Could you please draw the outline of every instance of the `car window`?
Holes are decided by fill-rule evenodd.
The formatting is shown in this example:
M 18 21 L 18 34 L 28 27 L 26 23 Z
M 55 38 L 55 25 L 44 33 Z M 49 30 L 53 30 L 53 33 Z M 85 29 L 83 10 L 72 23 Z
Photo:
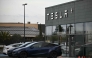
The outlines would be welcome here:
M 20 45 L 12 45 L 12 47 L 18 47 Z
M 25 46 L 26 47 L 30 47 L 35 44 L 39 42 L 34 42 Z
M 26 43 L 19 46 L 20 47 L 24 47 L 28 45 L 29 44 L 31 43 Z
M 19 46 L 23 44 L 18 44 Z
M 50 47 L 57 46 L 57 45 L 49 43 L 45 43 L 41 45 L 44 45 L 41 47 Z
M 32 47 L 37 48 L 38 48 L 42 47 L 42 43 L 35 43 L 37 44 L 33 44 Z
M 12 47 L 17 47 L 23 44 L 14 44 L 16 45 L 12 45 Z

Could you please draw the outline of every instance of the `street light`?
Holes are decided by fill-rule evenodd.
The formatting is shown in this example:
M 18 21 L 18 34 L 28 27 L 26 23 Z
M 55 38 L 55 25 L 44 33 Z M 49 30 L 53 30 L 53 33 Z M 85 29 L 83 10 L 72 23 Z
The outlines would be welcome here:
M 25 5 L 27 5 L 27 3 L 25 3 L 24 5 L 23 3 L 24 9 L 24 41 L 25 39 Z

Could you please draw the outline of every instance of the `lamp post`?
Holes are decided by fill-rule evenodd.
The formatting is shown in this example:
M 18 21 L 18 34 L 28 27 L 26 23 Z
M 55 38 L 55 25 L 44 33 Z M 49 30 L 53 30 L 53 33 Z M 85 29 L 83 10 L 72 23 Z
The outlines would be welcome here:
M 25 5 L 27 5 L 27 3 L 25 3 L 24 5 L 23 3 L 24 9 L 24 42 L 25 40 Z

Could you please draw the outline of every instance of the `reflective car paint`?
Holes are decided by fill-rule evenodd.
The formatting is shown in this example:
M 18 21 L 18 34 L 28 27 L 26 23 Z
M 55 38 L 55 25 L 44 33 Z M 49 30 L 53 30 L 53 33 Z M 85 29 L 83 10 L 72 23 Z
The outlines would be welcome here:
M 43 43 L 39 42 L 35 42 L 31 44 L 26 46 L 26 47 L 19 48 L 15 50 L 14 49 L 12 53 L 14 57 L 15 56 L 20 56 L 18 55 L 22 52 L 26 52 L 28 57 L 33 56 L 42 56 L 40 57 L 44 56 L 48 56 L 50 52 L 54 51 L 57 52 L 58 57 L 59 56 L 62 54 L 61 49 L 62 48 L 58 45 L 53 44 L 49 43 L 47 43 L 41 42 Z M 48 45 L 43 45 L 46 44 Z

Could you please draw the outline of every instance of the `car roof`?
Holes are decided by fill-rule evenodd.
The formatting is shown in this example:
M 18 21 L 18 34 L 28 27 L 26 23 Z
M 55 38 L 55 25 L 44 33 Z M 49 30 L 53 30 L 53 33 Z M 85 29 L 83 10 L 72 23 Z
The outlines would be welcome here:
M 15 43 L 11 44 L 6 46 L 8 46 L 20 44 L 24 44 L 22 43 Z

